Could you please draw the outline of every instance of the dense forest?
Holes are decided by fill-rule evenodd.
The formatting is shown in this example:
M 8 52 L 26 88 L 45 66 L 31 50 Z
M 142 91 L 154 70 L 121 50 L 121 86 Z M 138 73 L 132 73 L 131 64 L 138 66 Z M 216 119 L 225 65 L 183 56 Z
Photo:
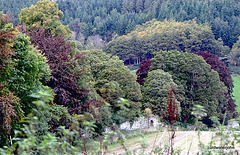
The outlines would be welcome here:
M 240 32 L 239 20 L 240 10 L 240 3 L 236 0 L 168 0 L 91 0 L 87 1 L 83 0 L 58 0 L 57 3 L 60 9 L 64 14 L 62 21 L 64 25 L 68 25 L 75 33 L 75 39 L 81 41 L 90 42 L 93 40 L 101 39 L 108 42 L 116 35 L 123 35 L 132 31 L 136 25 L 142 24 L 153 19 L 160 21 L 173 19 L 173 20 L 181 22 L 194 19 L 200 24 L 208 23 L 216 39 L 222 39 L 225 45 L 232 47 L 235 42 L 236 42 Z M 36 4 L 37 0 L 23 1 L 19 2 L 15 0 L 6 1 L 2 0 L 0 2 L 0 10 L 4 11 L 4 13 L 10 13 L 13 17 L 14 24 L 19 24 L 18 15 L 22 9 Z
M 28 1 L 0 0 L 0 121 L 0 154 L 51 154 L 74 154 L 74 152 L 95 153 L 100 151 L 103 146 L 101 139 L 108 126 L 114 131 L 125 121 L 133 122 L 139 116 L 147 116 L 146 111 L 161 118 L 172 125 L 173 119 L 185 127 L 196 122 L 194 110 L 197 105 L 201 106 L 205 109 L 201 121 L 209 127 L 214 127 L 213 117 L 224 125 L 229 121 L 239 116 L 236 103 L 233 99 L 233 82 L 229 66 L 239 67 L 240 63 L 240 11 L 240 2 L 236 0 L 88 0 L 72 0 L 42 1 L 32 0 Z M 128 68 L 137 64 L 138 69 L 134 71 Z M 100 150 L 96 142 L 100 138 Z M 237 71 L 232 70 L 235 75 Z

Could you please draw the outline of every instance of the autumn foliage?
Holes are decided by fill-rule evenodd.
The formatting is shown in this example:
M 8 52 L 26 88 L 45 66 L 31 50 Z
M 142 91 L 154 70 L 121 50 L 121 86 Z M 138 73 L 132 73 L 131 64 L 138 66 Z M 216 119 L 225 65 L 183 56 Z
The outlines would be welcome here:
M 178 115 L 178 110 L 177 105 L 175 101 L 175 91 L 172 86 L 171 86 L 169 90 L 168 91 L 167 103 L 168 103 L 167 111 L 167 115 L 165 116 L 163 116 L 163 120 L 167 121 L 170 125 L 171 135 L 169 136 L 171 136 L 169 140 L 170 145 L 171 143 L 170 151 L 173 152 L 174 152 L 174 150 L 172 146 L 173 146 L 174 142 L 173 139 L 174 141 L 175 135 L 175 131 L 173 125 L 175 123 L 176 123 L 178 117 L 177 113 Z
M 196 52 L 198 53 L 194 53 L 196 54 L 203 57 L 206 62 L 210 65 L 212 69 L 218 72 L 220 80 L 226 85 L 224 86 L 227 86 L 229 92 L 232 92 L 233 84 L 232 78 L 230 74 L 229 73 L 229 69 L 225 64 L 224 62 L 220 61 L 218 56 L 217 55 L 205 52 Z
M 11 117 L 16 117 L 16 115 L 12 104 L 18 101 L 12 93 L 8 91 L 7 93 L 6 89 L 7 90 L 6 86 L 6 82 L 3 83 L 3 78 L 4 80 L 7 73 L 7 71 L 6 70 L 10 68 L 6 66 L 10 65 L 10 61 L 14 53 L 10 45 L 13 44 L 15 38 L 15 34 L 14 33 L 15 29 L 11 27 L 8 23 L 10 19 L 9 20 L 9 16 L 5 15 L 0 12 L 0 129 L 8 130 L 10 129 L 10 125 L 12 121 Z
M 208 64 L 211 65 L 211 68 L 216 71 L 217 71 L 219 75 L 219 79 L 223 82 L 228 89 L 228 93 L 225 94 L 225 96 L 228 100 L 228 105 L 227 109 L 232 113 L 235 111 L 236 105 L 235 106 L 234 101 L 231 96 L 232 91 L 233 87 L 233 83 L 232 78 L 229 72 L 229 68 L 226 66 L 224 62 L 220 61 L 218 56 L 217 55 L 205 52 L 198 52 L 194 54 L 196 54 L 203 57 Z
M 148 72 L 150 69 L 151 63 L 150 59 L 146 60 L 143 60 L 140 64 L 138 69 L 136 73 L 137 77 L 137 81 L 140 85 L 144 85 L 145 79 L 146 78 L 148 77 Z
M 16 112 L 15 114 L 14 104 L 19 101 L 13 94 L 13 93 L 8 90 L 6 84 L 7 86 L 6 77 L 7 77 L 9 68 L 10 68 L 12 56 L 14 55 L 14 51 L 13 51 L 11 46 L 13 43 L 16 35 L 14 34 L 15 29 L 11 27 L 13 26 L 10 24 L 8 24 L 9 20 L 10 20 L 8 15 L 5 15 L 0 12 L 0 148 L 4 142 L 4 136 L 10 131 L 11 127 L 12 118 L 17 117 Z
M 3 84 L 0 84 L 0 129 L 2 128 L 4 130 L 10 130 L 11 128 L 12 117 L 16 118 L 18 117 L 15 112 L 14 108 L 14 104 L 18 103 L 20 99 L 15 96 L 14 97 L 14 93 L 10 92 L 5 88 Z
M 176 102 L 175 93 L 175 89 L 174 91 L 172 84 L 169 90 L 168 89 L 167 104 L 167 110 L 166 114 L 163 114 L 162 112 L 162 116 L 163 120 L 167 121 L 171 126 L 177 121 L 179 111 L 178 113 L 178 106 Z
M 8 15 L 5 15 L 0 12 L 0 67 L 1 71 L 5 70 L 7 63 L 9 63 L 9 62 L 11 58 L 14 53 L 11 47 L 14 41 L 14 39 L 16 36 L 14 32 L 15 30 L 16 29 L 12 28 L 12 25 L 8 23 L 10 20 L 10 19 Z M 0 74 L 0 79 L 2 78 Z
M 74 55 L 74 54 L 71 48 L 71 44 L 65 41 L 63 37 L 59 35 L 55 38 L 51 33 L 47 33 L 44 29 L 37 30 L 39 29 L 33 29 L 28 34 L 32 43 L 40 50 L 44 53 L 48 60 L 48 63 L 50 67 L 52 76 L 50 80 L 47 84 L 49 86 L 54 90 L 55 95 L 54 102 L 58 104 L 67 106 L 70 113 L 80 113 L 82 107 L 82 103 L 87 99 L 88 91 L 78 86 L 77 81 L 80 77 L 82 69 L 76 71 L 78 66 L 76 60 L 82 57 L 81 55 Z

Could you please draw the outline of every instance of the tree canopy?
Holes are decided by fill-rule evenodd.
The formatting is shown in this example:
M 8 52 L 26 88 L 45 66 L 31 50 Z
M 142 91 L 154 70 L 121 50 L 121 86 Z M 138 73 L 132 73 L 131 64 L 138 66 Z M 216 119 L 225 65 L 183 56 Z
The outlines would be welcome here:
M 199 53 L 194 53 L 196 54 L 203 57 L 206 62 L 210 65 L 213 70 L 217 71 L 219 75 L 220 81 L 224 83 L 224 84 L 228 89 L 228 93 L 224 96 L 229 100 L 228 103 L 228 111 L 231 111 L 229 112 L 234 113 L 236 109 L 235 110 L 236 106 L 232 98 L 233 86 L 233 81 L 231 76 L 229 72 L 230 71 L 229 69 L 224 62 L 220 61 L 218 56 L 216 55 L 205 52 L 197 52 Z
M 151 61 L 152 67 L 151 65 L 151 70 L 161 69 L 168 73 L 172 75 L 173 82 L 184 87 L 185 96 L 185 101 L 181 104 L 182 112 L 182 119 L 186 121 L 189 117 L 191 113 L 191 109 L 194 105 L 198 104 L 204 106 L 207 111 L 208 116 L 217 116 L 222 119 L 224 114 L 227 110 L 228 100 L 225 96 L 227 89 L 224 85 L 220 80 L 217 72 L 211 69 L 211 66 L 207 64 L 203 58 L 194 54 L 190 53 L 184 53 L 177 51 L 161 51 L 156 53 L 154 58 Z
M 126 63 L 130 64 L 134 64 L 138 63 L 142 60 L 151 58 L 154 52 L 161 50 L 177 50 L 183 52 L 189 52 L 191 53 L 203 51 L 219 55 L 221 55 L 224 50 L 223 44 L 215 39 L 210 27 L 206 24 L 197 24 L 195 20 L 182 22 L 170 21 L 164 20 L 166 21 L 161 22 L 153 20 L 141 25 L 137 26 L 132 32 L 127 35 L 122 36 L 118 37 L 107 44 L 104 50 L 108 53 L 119 56 Z
M 182 86 L 176 86 L 178 85 L 173 82 L 172 76 L 168 73 L 160 69 L 156 69 L 149 72 L 148 77 L 147 77 L 142 90 L 143 96 L 143 106 L 146 108 L 150 108 L 154 114 L 158 115 L 161 119 L 161 117 L 165 117 L 167 115 L 168 107 L 168 101 L 167 101 L 169 89 L 174 89 L 177 108 L 177 113 L 175 114 L 179 115 L 181 111 L 180 103 L 184 101 L 184 96 L 183 98 L 184 91 Z
M 64 16 L 61 20 L 65 25 L 69 24 L 72 31 L 75 31 L 78 40 L 80 36 L 86 40 L 90 36 L 100 35 L 104 41 L 109 41 L 117 34 L 121 36 L 126 34 L 132 31 L 136 25 L 144 23 L 153 19 L 157 19 L 158 21 L 169 20 L 173 19 L 180 22 L 196 19 L 197 23 L 209 23 L 210 26 L 216 39 L 221 39 L 224 43 L 224 45 L 231 47 L 236 42 L 240 32 L 239 20 L 240 16 L 239 9 L 240 11 L 240 3 L 236 0 L 192 0 L 177 0 L 179 1 L 171 0 L 87 0 L 57 0 L 56 3 L 58 4 L 59 8 L 64 14 Z M 20 3 L 19 0 L 0 0 L 0 10 L 4 11 L 4 13 L 10 13 L 13 18 L 14 25 L 19 24 L 18 15 L 22 9 L 36 4 L 38 0 L 22 0 Z
M 210 65 L 212 69 L 218 72 L 220 80 L 226 85 L 224 86 L 227 86 L 229 94 L 231 94 L 233 87 L 233 83 L 232 78 L 229 72 L 229 69 L 224 62 L 220 61 L 218 56 L 214 54 L 212 54 L 205 52 L 197 52 L 199 53 L 194 53 L 196 54 L 203 57 L 206 62 Z
M 14 49 L 15 54 L 12 58 L 13 69 L 12 67 L 10 70 L 10 77 L 7 81 L 9 84 L 9 88 L 11 91 L 16 93 L 16 94 L 21 100 L 22 107 L 26 113 L 27 114 L 31 111 L 32 103 L 32 99 L 30 96 L 31 94 L 40 90 L 49 89 L 41 83 L 45 83 L 49 81 L 50 77 L 50 71 L 49 66 L 48 66 L 46 57 L 41 54 L 37 49 L 30 45 L 31 44 L 30 39 L 26 34 L 21 34 L 20 32 L 14 42 L 13 51 Z
M 1 25 L 0 30 L 0 47 L 1 45 L 0 53 L 1 57 L 0 59 L 1 63 L 0 78 L 0 85 L 1 89 L 0 94 L 0 105 L 1 109 L 0 114 L 0 121 L 1 119 L 0 129 L 1 145 L 7 144 L 8 134 L 14 129 L 19 129 L 20 127 L 18 120 L 29 114 L 34 106 L 32 103 L 33 99 L 30 95 L 34 92 L 41 90 L 48 89 L 48 87 L 45 87 L 42 83 L 49 81 L 50 71 L 49 67 L 47 63 L 47 59 L 36 49 L 31 45 L 30 38 L 20 32 L 10 24 L 8 22 L 8 16 L 0 13 L 0 21 Z
M 235 105 L 232 97 L 233 85 L 229 70 L 225 64 L 219 60 L 219 56 L 228 55 L 231 47 L 231 55 L 236 64 L 240 64 L 240 41 L 236 39 L 240 34 L 240 0 L 112 0 L 51 0 L 36 1 L 0 0 L 0 32 L 0 152 L 4 154 L 3 145 L 10 145 L 6 151 L 20 153 L 26 150 L 37 154 L 47 152 L 51 149 L 60 151 L 73 152 L 74 146 L 79 147 L 75 151 L 87 153 L 87 147 L 91 145 L 94 151 L 96 145 L 92 145 L 96 134 L 103 135 L 106 127 L 113 127 L 127 121 L 131 122 L 141 115 L 144 108 L 149 117 L 152 112 L 170 123 L 172 127 L 180 114 L 179 121 L 187 122 L 193 115 L 194 108 L 206 108 L 207 117 L 216 116 L 223 122 L 235 116 Z M 137 75 L 133 75 L 125 65 L 134 65 L 140 63 Z M 19 139 L 15 138 L 16 143 L 12 145 L 12 138 L 19 135 Z M 100 151 L 104 144 L 105 139 L 100 144 Z M 10 23 L 11 14 L 14 24 Z M 30 140 L 32 146 L 27 145 Z M 19 13 L 19 22 L 16 18 Z M 22 131 L 12 132 L 17 129 Z
M 76 64 L 76 59 L 80 59 L 82 55 L 74 55 L 75 50 L 74 52 L 71 48 L 70 43 L 66 42 L 64 38 L 59 35 L 56 37 L 52 36 L 52 34 L 47 32 L 43 29 L 38 30 L 33 28 L 28 34 L 32 43 L 40 50 L 46 55 L 51 71 L 51 79 L 46 84 L 53 89 L 55 94 L 54 101 L 56 104 L 63 105 L 69 108 L 69 113 L 79 113 L 82 111 L 83 105 L 87 100 L 88 91 L 81 86 L 77 84 L 77 80 L 81 78 L 81 72 L 83 68 L 79 67 L 77 63 Z M 77 71 L 74 69 L 80 69 Z
M 1 12 L 0 13 L 0 37 L 1 41 L 0 56 L 0 65 L 2 73 L 0 76 L 1 81 L 5 78 L 4 75 L 5 75 L 7 71 L 6 71 L 9 61 L 11 61 L 11 58 L 14 53 L 12 49 L 12 47 L 14 40 L 16 36 L 16 29 L 14 29 L 12 24 L 8 22 L 10 21 L 9 16 L 6 15 Z
M 137 82 L 141 85 L 143 85 L 145 81 L 145 78 L 149 77 L 148 76 L 148 72 L 150 69 L 151 63 L 150 59 L 146 60 L 143 60 L 140 64 L 138 69 L 136 73 L 137 77 Z
M 122 123 L 124 121 L 131 119 L 139 114 L 141 105 L 140 102 L 141 97 L 142 97 L 139 84 L 136 82 L 136 78 L 130 71 L 123 63 L 117 56 L 111 57 L 102 51 L 100 50 L 87 50 L 81 52 L 84 58 L 81 60 L 79 60 L 79 64 L 82 64 L 85 68 L 86 81 L 89 88 L 94 88 L 98 96 L 102 98 L 112 106 L 113 116 L 114 121 L 118 123 Z M 129 106 L 131 112 L 126 111 L 120 114 L 118 113 L 120 109 L 118 101 L 121 97 L 129 100 L 130 105 Z
M 238 39 L 238 40 L 233 46 L 230 53 L 232 60 L 234 60 L 234 61 L 238 66 L 240 63 L 240 39 Z
M 13 92 L 9 91 L 8 86 L 6 79 L 10 78 L 9 77 L 9 71 L 12 66 L 11 65 L 12 56 L 14 55 L 14 50 L 13 52 L 12 46 L 16 37 L 16 29 L 12 28 L 12 24 L 9 24 L 9 17 L 1 12 L 0 13 L 0 65 L 0 90 L 1 88 L 0 95 L 0 138 L 1 136 L 0 143 L 0 147 L 1 147 L 6 144 L 6 139 L 8 139 L 7 134 L 10 130 L 12 126 L 11 125 L 13 119 L 17 119 L 17 114 L 21 116 L 23 112 L 20 109 L 20 113 L 17 113 L 15 107 L 16 108 L 20 108 L 21 107 L 19 103 L 19 98 L 15 96 Z
M 56 37 L 57 36 L 60 34 L 64 36 L 66 38 L 70 37 L 71 33 L 70 28 L 69 30 L 68 26 L 64 26 L 60 21 L 63 17 L 64 16 L 62 11 L 58 10 L 58 5 L 53 1 L 38 1 L 36 5 L 32 5 L 31 7 L 22 9 L 21 14 L 20 12 L 19 17 L 20 23 L 24 24 L 27 26 L 28 30 L 31 30 L 35 28 L 44 29 L 48 32 L 52 32 L 52 35 Z

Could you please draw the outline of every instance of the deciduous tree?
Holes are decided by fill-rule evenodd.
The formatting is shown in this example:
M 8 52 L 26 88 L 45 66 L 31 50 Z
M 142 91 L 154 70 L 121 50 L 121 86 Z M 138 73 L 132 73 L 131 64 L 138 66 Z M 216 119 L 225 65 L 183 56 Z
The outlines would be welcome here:
M 47 85 L 53 89 L 55 94 L 54 101 L 55 103 L 69 107 L 68 108 L 70 113 L 81 113 L 83 109 L 83 105 L 86 103 L 88 94 L 89 91 L 83 88 L 77 84 L 77 80 L 81 79 L 81 72 L 84 68 L 79 67 L 77 63 L 75 62 L 77 59 L 81 59 L 82 55 L 74 55 L 74 51 L 71 49 L 71 45 L 67 42 L 65 40 L 62 36 L 58 35 L 57 37 L 52 36 L 52 34 L 47 32 L 43 29 L 39 30 L 35 29 L 31 31 L 30 30 L 29 34 L 32 43 L 40 50 L 45 54 L 48 60 L 48 63 L 50 67 L 52 76 L 50 80 Z
M 38 90 L 45 89 L 49 88 L 44 87 L 42 83 L 47 81 L 49 76 L 49 67 L 46 62 L 46 58 L 33 47 L 30 44 L 29 37 L 26 37 L 26 35 L 21 33 L 9 23 L 8 16 L 0 13 L 0 56 L 1 54 L 0 61 L 0 90 L 0 105 L 1 109 L 0 116 L 1 123 L 0 127 L 2 132 L 0 133 L 1 141 L 0 145 L 9 145 L 9 133 L 12 134 L 12 130 L 20 127 L 18 120 L 25 116 L 30 112 L 33 105 L 31 97 L 29 95 Z
M 7 82 L 9 83 L 8 86 L 11 91 L 15 92 L 17 96 L 21 99 L 21 104 L 23 109 L 26 114 L 30 113 L 33 105 L 32 103 L 32 99 L 29 95 L 37 91 L 47 89 L 49 89 L 42 84 L 42 83 L 46 83 L 49 81 L 50 75 L 50 71 L 49 67 L 47 63 L 47 59 L 35 48 L 31 46 L 30 38 L 24 34 L 19 33 L 17 37 L 14 42 L 13 51 L 14 49 L 15 54 L 12 58 L 12 62 L 13 66 L 10 70 L 9 80 L 8 78 Z
M 123 63 L 119 58 L 115 56 L 111 57 L 102 51 L 100 50 L 90 50 L 85 51 L 81 51 L 84 57 L 83 59 L 79 59 L 79 63 L 83 65 L 86 69 L 85 68 L 86 75 L 87 75 L 85 79 L 88 84 L 89 88 L 95 89 L 95 98 L 99 97 L 102 98 L 111 105 L 111 110 L 113 114 L 112 118 L 115 123 L 119 124 L 124 121 L 132 119 L 138 115 L 140 111 L 141 104 L 140 103 L 141 97 L 142 97 L 139 84 L 136 82 L 136 78 L 130 71 Z M 121 98 L 128 99 L 129 105 L 129 111 L 122 110 L 117 101 Z
M 220 61 L 218 56 L 216 55 L 205 52 L 197 52 L 199 53 L 194 53 L 196 54 L 203 57 L 206 62 L 210 65 L 213 70 L 217 71 L 219 75 L 220 81 L 222 81 L 224 84 L 228 89 L 228 93 L 225 94 L 225 96 L 228 100 L 228 111 L 232 113 L 234 113 L 236 109 L 235 110 L 236 106 L 233 100 L 231 96 L 232 96 L 233 83 L 231 75 L 229 73 L 229 69 L 224 62 Z
M 121 60 L 123 60 L 126 62 L 131 61 L 130 64 L 138 64 L 141 60 L 152 58 L 153 52 L 157 52 L 160 50 L 177 50 L 183 52 L 196 53 L 194 52 L 204 51 L 215 54 L 221 55 L 224 47 L 220 42 L 215 39 L 210 27 L 206 24 L 199 24 L 194 20 L 182 22 L 170 21 L 166 21 L 161 22 L 154 20 L 152 20 L 140 26 L 136 26 L 135 30 L 128 34 L 124 36 L 118 37 L 107 44 L 103 51 L 111 54 L 119 56 Z
M 0 13 L 0 48 L 0 70 L 1 68 L 0 80 L 2 81 L 7 77 L 5 77 L 8 71 L 7 71 L 10 67 L 8 66 L 11 60 L 11 58 L 14 54 L 14 52 L 12 49 L 13 43 L 16 36 L 16 31 L 13 27 L 11 23 L 9 23 L 10 19 L 9 20 L 9 16 L 6 15 L 1 12 Z
M 66 38 L 70 37 L 71 33 L 70 28 L 69 30 L 68 26 L 63 25 L 60 21 L 63 17 L 64 16 L 62 11 L 58 10 L 58 5 L 53 1 L 38 1 L 36 5 L 32 5 L 31 7 L 23 9 L 19 15 L 20 24 L 21 23 L 26 25 L 29 31 L 35 28 L 36 27 L 40 29 L 45 29 L 47 33 L 48 32 L 52 32 L 52 35 L 56 37 L 57 36 L 60 34 L 63 35 L 64 38 Z
M 183 98 L 184 91 L 182 86 L 179 86 L 173 82 L 172 76 L 168 73 L 163 71 L 163 70 L 158 69 L 156 70 L 150 71 L 147 78 L 142 90 L 143 96 L 143 106 L 146 108 L 150 108 L 154 114 L 159 115 L 157 116 L 166 118 L 167 117 L 169 104 L 168 99 L 168 95 L 169 89 L 173 88 L 175 91 L 176 98 L 174 99 L 176 104 L 176 115 L 179 115 L 181 111 L 180 103 L 184 101 L 184 96 Z
M 146 60 L 143 60 L 140 64 L 138 69 L 136 73 L 137 77 L 137 82 L 141 85 L 143 85 L 145 81 L 145 77 L 146 78 L 148 77 L 148 73 L 150 69 L 151 63 L 150 59 Z
M 238 66 L 240 63 L 240 38 L 238 38 L 238 40 L 233 46 L 231 50 L 231 54 L 230 52 L 231 57 L 235 62 Z
M 182 120 L 187 121 L 190 115 L 191 108 L 196 104 L 204 106 L 207 110 L 208 117 L 213 115 L 217 116 L 222 119 L 223 119 L 224 114 L 227 110 L 228 103 L 228 99 L 226 99 L 225 95 L 227 92 L 227 87 L 220 81 L 219 76 L 217 72 L 211 69 L 210 65 L 207 64 L 202 57 L 196 55 L 191 53 L 184 53 L 177 51 L 161 51 L 156 53 L 155 57 L 151 60 L 152 65 L 151 70 L 161 69 L 167 72 L 172 75 L 173 81 L 178 85 L 182 85 L 184 88 L 185 96 L 185 101 L 181 104 L 182 112 L 181 117 L 182 115 Z
M 220 80 L 226 85 L 224 86 L 227 86 L 229 94 L 233 93 L 232 92 L 233 87 L 233 83 L 231 75 L 229 73 L 229 69 L 224 62 L 220 61 L 218 56 L 217 55 L 205 52 L 196 52 L 198 53 L 194 53 L 196 54 L 203 57 L 206 62 L 210 65 L 212 69 L 218 72 Z

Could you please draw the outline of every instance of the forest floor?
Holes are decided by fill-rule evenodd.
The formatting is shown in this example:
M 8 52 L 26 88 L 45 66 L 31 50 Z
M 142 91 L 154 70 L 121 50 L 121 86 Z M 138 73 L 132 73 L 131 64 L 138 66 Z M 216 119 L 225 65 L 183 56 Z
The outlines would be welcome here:
M 173 139 L 174 146 L 173 144 L 174 150 L 178 149 L 182 151 L 181 152 L 180 154 L 184 155 L 189 153 L 190 154 L 196 154 L 199 150 L 198 145 L 199 147 L 199 138 L 197 137 L 200 137 L 200 141 L 205 145 L 207 145 L 211 140 L 215 133 L 215 131 L 202 131 L 198 133 L 197 131 L 176 131 L 174 141 Z M 144 135 L 144 139 L 147 144 L 146 152 L 151 152 L 153 148 L 159 146 L 163 146 L 169 139 L 170 133 L 166 131 L 162 131 L 164 132 L 157 132 L 149 134 Z M 141 141 L 142 136 L 137 136 L 126 140 L 125 145 L 128 149 L 134 150 L 138 150 L 136 154 L 140 154 L 142 139 Z M 125 151 L 122 145 L 120 144 L 114 144 L 116 145 L 110 147 L 113 149 L 110 149 L 108 155 L 114 155 L 112 154 L 118 155 L 122 155 Z M 240 154 L 240 145 L 234 147 Z M 219 144 L 215 144 L 211 146 L 220 146 Z M 199 136 L 197 135 L 200 134 Z

